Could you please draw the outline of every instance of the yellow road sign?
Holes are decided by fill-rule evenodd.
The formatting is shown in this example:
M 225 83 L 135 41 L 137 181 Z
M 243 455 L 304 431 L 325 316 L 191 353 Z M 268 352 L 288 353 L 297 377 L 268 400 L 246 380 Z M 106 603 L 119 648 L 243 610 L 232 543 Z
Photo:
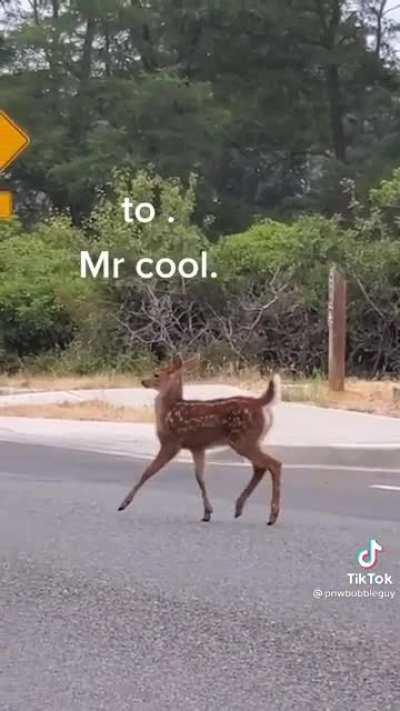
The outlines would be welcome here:
M 0 171 L 4 170 L 10 166 L 24 150 L 28 147 L 30 140 L 28 136 L 4 111 L 0 111 Z
M 12 215 L 13 211 L 13 204 L 12 193 L 8 191 L 0 191 L 0 219 L 10 219 Z

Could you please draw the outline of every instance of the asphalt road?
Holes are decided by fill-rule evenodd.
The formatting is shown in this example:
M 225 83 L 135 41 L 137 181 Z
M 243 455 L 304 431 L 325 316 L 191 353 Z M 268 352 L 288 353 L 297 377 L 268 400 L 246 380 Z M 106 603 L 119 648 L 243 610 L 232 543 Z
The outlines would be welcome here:
M 230 466 L 222 461 L 208 467 L 208 486 L 215 513 L 211 524 L 200 523 L 202 507 L 190 465 L 174 463 L 147 484 L 129 510 L 118 514 L 117 507 L 145 462 L 90 453 L 4 443 L 0 445 L 0 711 L 254 711 L 379 711 L 400 709 L 400 473 L 372 470 L 287 467 L 284 473 L 283 512 L 276 527 L 265 526 L 271 487 L 263 482 L 250 500 L 241 520 L 233 518 L 233 502 L 249 475 L 249 468 L 236 461 Z M 391 576 L 393 584 L 351 585 L 346 574 L 360 571 L 355 555 L 373 537 L 384 547 L 374 572 Z M 332 597 L 332 591 L 373 592 L 375 597 Z M 322 590 L 322 598 L 313 598 L 313 590 Z

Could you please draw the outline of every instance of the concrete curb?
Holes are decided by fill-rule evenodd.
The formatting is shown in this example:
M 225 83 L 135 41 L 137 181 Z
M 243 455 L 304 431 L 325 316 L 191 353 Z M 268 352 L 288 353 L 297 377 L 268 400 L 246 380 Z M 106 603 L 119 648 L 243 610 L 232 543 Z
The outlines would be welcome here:
M 373 447 L 332 445 L 320 446 L 275 445 L 266 442 L 264 446 L 266 451 L 287 465 L 296 467 L 319 466 L 326 468 L 330 467 L 371 469 L 391 471 L 395 473 L 400 473 L 400 447 Z M 208 458 L 223 463 L 232 461 L 235 455 L 228 450 L 226 452 L 210 453 Z
M 304 445 L 295 444 L 291 445 L 273 444 L 267 440 L 264 444 L 265 450 L 282 461 L 284 465 L 296 468 L 309 467 L 337 468 L 381 470 L 393 474 L 400 473 L 400 446 L 387 445 L 373 446 L 331 444 L 326 446 Z M 117 456 L 148 461 L 152 459 L 158 448 L 158 443 L 152 431 L 152 425 L 147 425 L 148 431 L 143 432 L 142 426 L 136 430 L 132 424 L 131 438 L 115 436 L 115 431 L 109 433 L 109 437 L 104 437 L 104 431 L 98 439 L 93 436 L 86 439 L 78 436 L 76 432 L 61 436 L 55 432 L 48 431 L 19 432 L 11 428 L 0 428 L 0 448 L 2 442 L 24 445 L 33 445 L 104 454 L 108 456 Z M 208 460 L 218 465 L 240 464 L 243 460 L 228 448 L 219 448 L 208 451 Z M 191 454 L 184 449 L 177 459 L 183 462 L 191 461 Z
M 266 449 L 290 466 L 359 467 L 388 470 L 395 472 L 400 471 L 400 419 L 375 415 L 330 409 L 297 403 L 281 403 L 274 412 L 274 425 L 265 443 Z M 104 422 L 63 420 L 0 416 L 0 423 L 0 441 L 42 445 L 147 459 L 157 451 L 158 445 L 153 424 L 145 423 Z M 155 392 L 140 388 L 17 394 L 0 397 L 0 415 L 1 405 L 28 402 L 33 405 L 45 402 L 76 401 L 99 399 L 120 405 L 153 406 Z M 184 395 L 188 398 L 209 398 L 245 394 L 237 388 L 224 385 L 187 385 Z M 235 456 L 229 449 L 211 450 L 209 459 L 221 464 L 232 462 Z

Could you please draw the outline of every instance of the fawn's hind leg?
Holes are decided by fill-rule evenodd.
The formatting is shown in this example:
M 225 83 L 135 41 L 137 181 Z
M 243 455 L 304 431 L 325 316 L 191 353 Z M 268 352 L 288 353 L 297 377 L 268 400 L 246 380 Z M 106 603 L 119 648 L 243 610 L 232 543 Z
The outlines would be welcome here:
M 253 476 L 249 483 L 245 488 L 237 500 L 235 510 L 235 516 L 240 516 L 242 512 L 245 502 L 262 478 L 267 468 L 270 472 L 272 481 L 272 493 L 270 517 L 268 523 L 270 525 L 274 524 L 278 518 L 280 507 L 281 462 L 262 451 L 258 443 L 252 444 L 241 441 L 230 441 L 229 443 L 233 450 L 250 460 L 253 465 Z
M 235 505 L 235 519 L 241 516 L 246 501 L 263 477 L 267 468 L 263 467 L 257 467 L 253 464 L 253 475 L 248 485 L 244 488 L 242 492 L 238 498 Z
M 198 483 L 201 492 L 203 503 L 204 509 L 203 522 L 209 522 L 211 518 L 211 514 L 213 513 L 213 509 L 211 504 L 209 500 L 204 479 L 205 461 L 205 450 L 192 450 L 192 454 L 194 462 L 196 479 Z

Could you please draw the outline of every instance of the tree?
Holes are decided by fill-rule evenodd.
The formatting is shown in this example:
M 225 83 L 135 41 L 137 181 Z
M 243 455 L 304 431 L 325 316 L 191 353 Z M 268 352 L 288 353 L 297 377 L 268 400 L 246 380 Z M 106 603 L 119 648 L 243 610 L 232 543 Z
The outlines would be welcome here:
M 348 211 L 348 200 L 341 187 L 343 178 L 354 180 L 366 194 L 371 183 L 391 169 L 399 157 L 398 68 L 390 45 L 396 28 L 386 17 L 385 5 L 370 0 L 356 6 L 346 0 L 288 0 L 245 4 L 239 0 L 211 3 L 207 0 L 189 0 L 184 5 L 173 0 L 72 0 L 43 0 L 29 4 L 16 0 L 1 5 L 3 36 L 0 46 L 0 101 L 33 135 L 32 149 L 11 171 L 24 215 L 31 220 L 51 207 L 69 211 L 77 225 L 91 212 L 96 190 L 105 186 L 114 167 L 142 168 L 152 164 L 163 177 L 175 176 L 187 181 L 192 170 L 198 174 L 196 220 L 212 236 L 245 228 L 255 215 L 286 216 L 312 209 L 329 214 Z

